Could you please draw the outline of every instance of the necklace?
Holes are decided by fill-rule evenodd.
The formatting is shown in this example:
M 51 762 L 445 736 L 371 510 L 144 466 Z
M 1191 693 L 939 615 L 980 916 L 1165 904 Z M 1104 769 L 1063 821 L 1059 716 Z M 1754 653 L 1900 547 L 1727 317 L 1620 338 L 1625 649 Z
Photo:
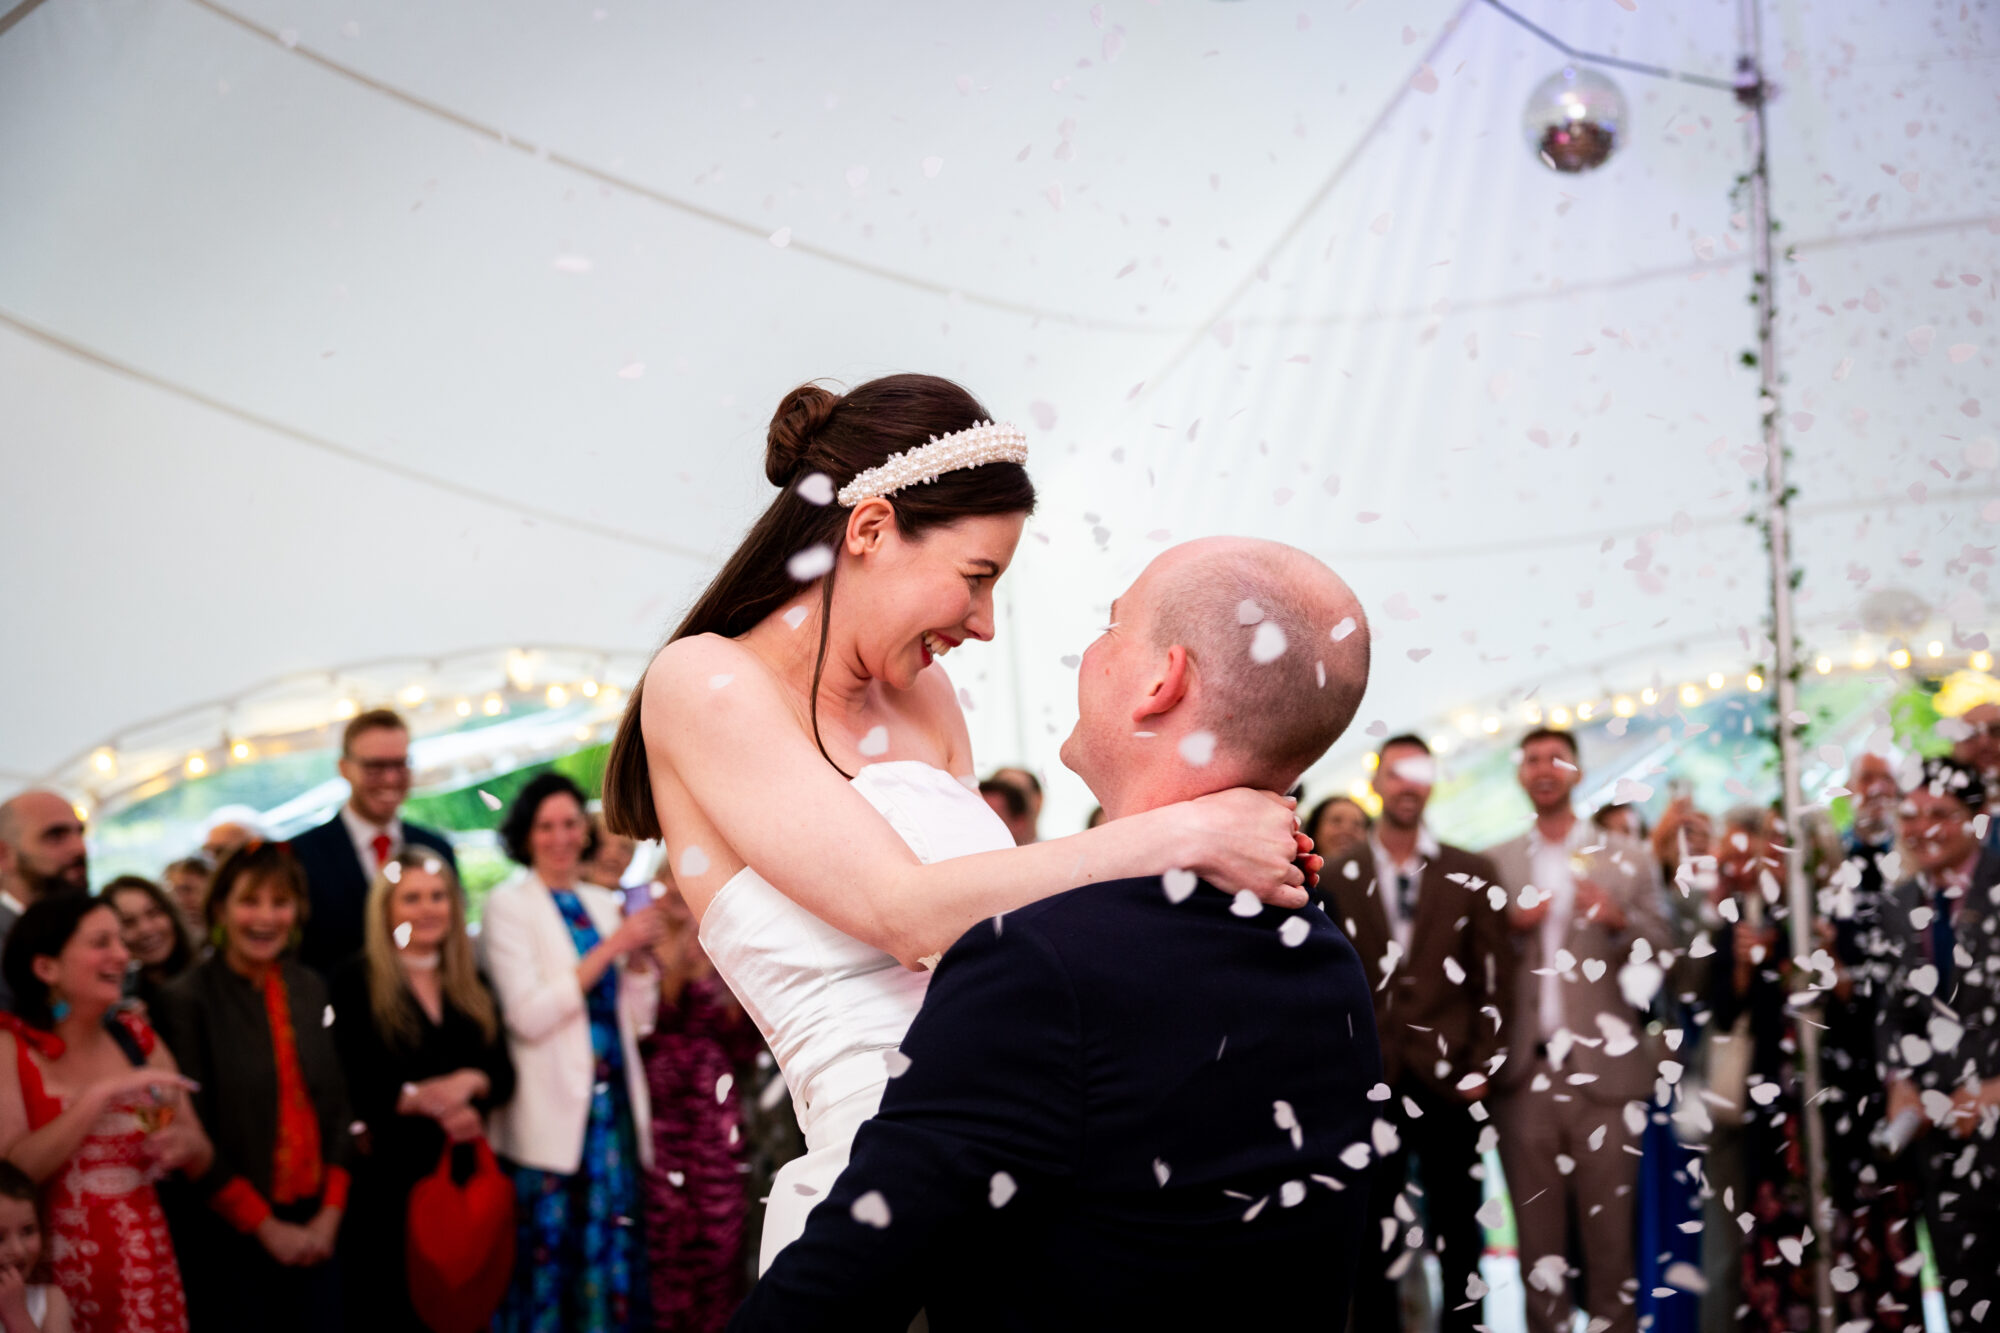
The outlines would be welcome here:
M 399 961 L 406 970 L 417 971 L 434 971 L 439 967 L 441 956 L 439 952 L 416 953 L 405 951 L 398 955 Z

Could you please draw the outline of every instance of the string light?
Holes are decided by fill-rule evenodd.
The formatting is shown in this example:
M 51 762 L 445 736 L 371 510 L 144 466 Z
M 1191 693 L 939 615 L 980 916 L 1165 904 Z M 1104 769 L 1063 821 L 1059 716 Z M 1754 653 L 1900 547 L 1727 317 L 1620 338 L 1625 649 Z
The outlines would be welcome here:
M 1764 679 L 1762 675 L 1753 671 L 1747 675 L 1745 683 L 1748 690 L 1753 693 L 1760 692 L 1764 685 Z
M 1907 669 L 1911 663 L 1911 655 L 1906 648 L 1897 648 L 1891 652 L 1889 660 L 1892 666 L 1898 670 Z
M 92 757 L 92 766 L 100 775 L 109 776 L 115 774 L 116 768 L 116 761 L 113 753 L 109 748 L 97 750 Z
M 545 696 L 549 707 L 560 707 L 568 701 L 568 693 L 561 685 L 553 684 L 547 687 Z
M 503 706 L 501 698 L 496 694 L 488 694 L 483 703 L 483 712 L 488 716 L 496 716 L 501 713 Z
M 1927 645 L 1927 652 L 1928 656 L 1934 659 L 1942 657 L 1944 650 L 1943 642 L 1934 640 Z
M 1590 721 L 1596 708 L 1592 702 L 1586 701 L 1578 704 L 1574 714 L 1579 722 Z
M 1531 726 L 1541 725 L 1543 721 L 1543 715 L 1541 710 L 1537 705 L 1529 704 L 1524 706 L 1523 712 L 1524 720 Z
M 189 756 L 185 762 L 184 767 L 185 772 L 190 778 L 199 777 L 206 773 L 208 765 L 206 760 L 201 754 L 197 753 Z
M 1629 696 L 1618 696 L 1613 702 L 1613 711 L 1616 716 L 1623 718 L 1630 718 L 1636 713 L 1635 701 Z
M 1496 716 L 1488 715 L 1482 721 L 1480 725 L 1483 732 L 1489 735 L 1497 734 L 1500 728 L 1500 719 Z
M 1990 671 L 1993 665 L 1993 658 L 1990 653 L 1982 650 L 1972 654 L 1969 660 L 1969 664 L 1972 669 L 1983 672 Z
M 1570 725 L 1571 715 L 1565 707 L 1557 706 L 1550 710 L 1548 716 L 1549 725 L 1559 728 L 1564 728 Z
M 598 696 L 600 687 L 596 681 L 591 679 L 586 679 L 579 685 L 579 691 L 584 697 L 593 699 Z
M 462 718 L 469 717 L 472 712 L 472 705 L 469 699 L 461 698 L 456 702 L 455 709 L 456 715 Z
M 1472 735 L 1478 730 L 1479 720 L 1475 713 L 1461 713 L 1456 720 L 1456 724 L 1462 733 Z
M 1363 756 L 1363 766 L 1367 771 L 1372 772 L 1376 770 L 1379 764 L 1379 756 L 1377 752 L 1371 751 Z
M 1654 687 L 1645 687 L 1641 693 L 1641 700 L 1645 705 L 1650 706 L 1658 702 L 1659 692 Z
M 593 735 L 591 727 L 586 724 L 577 726 L 573 734 L 575 739 L 579 742 L 587 742 L 591 740 Z
M 1691 683 L 1682 685 L 1679 696 L 1683 705 L 1692 706 L 1699 704 L 1702 698 L 1701 692 L 1698 687 Z
M 335 706 L 335 717 L 340 720 L 349 720 L 356 716 L 359 710 L 356 701 L 350 698 L 342 698 Z
M 1719 690 L 1723 688 L 1725 683 L 1725 676 L 1720 672 L 1711 672 L 1707 679 L 1707 683 L 1710 690 Z
M 1854 668 L 1862 670 L 1868 669 L 1874 665 L 1875 659 L 1871 651 L 1865 647 L 1856 647 L 1852 657 L 1852 663 Z
M 242 740 L 238 740 L 232 744 L 230 751 L 232 758 L 237 761 L 245 761 L 251 758 L 254 752 L 249 742 Z
M 420 704 L 426 696 L 426 691 L 422 685 L 412 684 L 400 692 L 399 698 L 406 706 L 414 706 Z
M 1822 675 L 1830 674 L 1832 668 L 1832 660 L 1826 656 L 1819 656 L 1815 662 L 1815 670 Z

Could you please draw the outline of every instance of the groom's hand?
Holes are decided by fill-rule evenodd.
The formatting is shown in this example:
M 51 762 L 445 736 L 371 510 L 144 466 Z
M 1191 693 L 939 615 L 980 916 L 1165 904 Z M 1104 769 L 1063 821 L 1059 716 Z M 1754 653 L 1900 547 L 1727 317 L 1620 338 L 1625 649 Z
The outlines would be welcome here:
M 1196 798 L 1183 807 L 1197 817 L 1181 821 L 1190 843 L 1182 863 L 1225 893 L 1251 892 L 1265 904 L 1289 909 L 1305 906 L 1309 900 L 1304 889 L 1309 869 L 1300 863 L 1300 835 L 1295 800 L 1272 792 L 1238 787 Z

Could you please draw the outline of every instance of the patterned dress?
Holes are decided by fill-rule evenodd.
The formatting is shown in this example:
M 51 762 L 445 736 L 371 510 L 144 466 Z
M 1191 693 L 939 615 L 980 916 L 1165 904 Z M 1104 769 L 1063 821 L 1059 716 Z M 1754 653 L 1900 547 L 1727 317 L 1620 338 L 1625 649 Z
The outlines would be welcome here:
M 494 1327 L 502 1333 L 610 1333 L 644 1327 L 645 1290 L 636 1280 L 644 1257 L 637 1221 L 639 1155 L 628 1097 L 618 1023 L 618 976 L 609 967 L 585 997 L 595 1063 L 593 1089 L 579 1170 L 569 1175 L 525 1167 L 514 1168 L 519 1224 L 515 1278 Z M 600 943 L 600 936 L 575 892 L 565 889 L 550 889 L 580 958 Z
M 762 1047 L 756 1032 L 719 978 L 712 975 L 689 980 L 675 1005 L 662 1004 L 657 1030 L 641 1042 L 651 1103 L 654 1165 L 644 1178 L 645 1213 L 654 1327 L 666 1333 L 707 1333 L 724 1329 L 745 1291 L 743 1253 L 748 1202 L 743 1124 L 737 1083 Z
M 44 1190 L 48 1228 L 48 1265 L 73 1308 L 73 1324 L 78 1333 L 185 1333 L 189 1329 L 184 1292 L 171 1238 L 151 1178 L 144 1143 L 148 1130 L 139 1118 L 136 1099 L 110 1107 Z M 63 1112 L 63 1102 L 47 1093 L 31 1050 L 53 1061 L 65 1049 L 60 1038 L 30 1027 L 9 1014 L 0 1014 L 0 1027 L 15 1034 L 20 1087 L 31 1131 L 42 1128 Z M 152 1030 L 138 1016 L 122 1013 L 115 1016 L 148 1055 L 156 1042 Z

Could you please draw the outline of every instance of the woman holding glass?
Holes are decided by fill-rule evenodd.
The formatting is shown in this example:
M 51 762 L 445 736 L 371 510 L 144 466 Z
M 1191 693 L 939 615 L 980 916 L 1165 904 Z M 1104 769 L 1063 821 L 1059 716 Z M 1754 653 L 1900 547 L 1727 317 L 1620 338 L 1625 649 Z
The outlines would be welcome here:
M 112 906 L 78 891 L 43 898 L 28 908 L 9 933 L 0 968 L 13 988 L 16 1013 L 0 1015 L 0 1072 L 11 1066 L 16 1077 L 0 1076 L 0 1152 L 43 1188 L 48 1210 L 53 1276 L 74 1310 L 74 1327 L 84 1333 L 186 1332 L 190 1324 L 175 1250 L 154 1186 L 161 1175 L 178 1170 L 196 1177 L 209 1169 L 213 1153 L 173 1055 L 138 1014 L 118 1010 L 129 957 Z

